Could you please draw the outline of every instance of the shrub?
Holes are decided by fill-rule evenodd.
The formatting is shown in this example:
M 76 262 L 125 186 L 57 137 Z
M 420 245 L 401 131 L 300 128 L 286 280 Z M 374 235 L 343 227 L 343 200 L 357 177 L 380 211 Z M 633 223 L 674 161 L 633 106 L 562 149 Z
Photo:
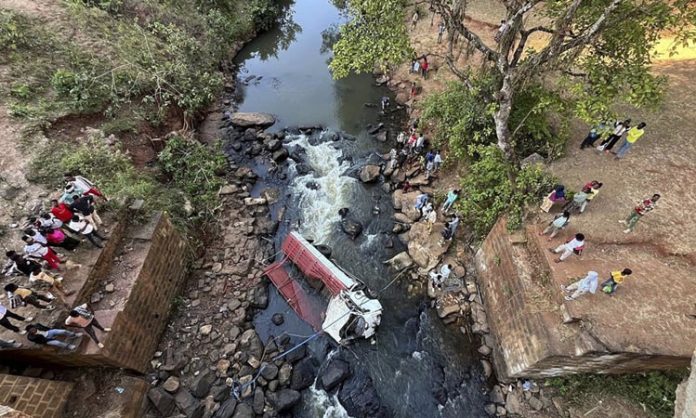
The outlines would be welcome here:
M 606 393 L 627 398 L 647 408 L 658 418 L 671 418 L 674 413 L 675 394 L 677 386 L 689 373 L 685 370 L 665 372 L 654 372 L 611 376 L 587 374 L 549 379 L 546 384 L 557 389 L 564 395 L 569 394 L 576 398 L 577 394 L 596 393 Z

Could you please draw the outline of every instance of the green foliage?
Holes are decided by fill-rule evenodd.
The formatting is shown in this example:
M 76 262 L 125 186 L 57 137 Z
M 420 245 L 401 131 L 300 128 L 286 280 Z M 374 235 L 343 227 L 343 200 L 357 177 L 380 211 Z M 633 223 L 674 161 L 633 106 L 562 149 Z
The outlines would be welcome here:
M 579 394 L 594 393 L 610 394 L 627 398 L 647 408 L 658 418 L 671 418 L 674 413 L 675 394 L 677 386 L 688 374 L 685 370 L 666 372 L 653 372 L 638 374 L 616 375 L 617 376 L 588 374 L 548 379 L 547 385 L 557 388 L 563 395 L 571 395 L 575 396 Z
M 409 43 L 407 30 L 403 23 L 405 19 L 405 0 L 350 0 L 345 11 L 351 19 L 341 27 L 339 40 L 333 45 L 334 57 L 330 65 L 332 73 L 335 78 L 344 78 L 352 72 L 371 72 L 376 66 L 385 71 L 390 64 L 398 64 L 412 57 L 414 53 Z
M 448 146 L 449 150 L 459 160 L 470 158 L 472 146 L 492 144 L 497 142 L 493 115 L 497 105 L 488 98 L 492 96 L 496 83 L 496 78 L 488 72 L 471 78 L 471 89 L 460 82 L 451 82 L 444 91 L 429 96 L 424 100 L 421 118 L 434 129 L 436 143 Z M 514 101 L 510 122 L 514 135 L 512 141 L 516 155 L 525 156 L 535 152 L 547 157 L 559 156 L 568 137 L 565 118 L 555 131 L 549 122 L 551 114 L 567 113 L 565 102 L 555 93 L 537 84 L 532 84 L 523 91 L 519 92 Z
M 159 155 L 159 163 L 162 171 L 172 179 L 173 183 L 187 195 L 201 217 L 206 217 L 211 215 L 219 204 L 217 197 L 217 192 L 226 182 L 218 175 L 225 172 L 226 160 L 219 149 L 211 149 L 196 141 L 179 136 L 175 136 L 168 141 L 166 147 Z
M 530 166 L 513 173 L 514 167 L 511 163 L 507 161 L 501 151 L 494 145 L 473 145 L 469 147 L 471 155 L 475 156 L 475 161 L 470 164 L 467 174 L 461 180 L 460 186 L 464 192 L 463 198 L 457 201 L 457 210 L 462 214 L 462 219 L 473 231 L 477 236 L 485 236 L 501 214 L 508 214 L 508 224 L 511 229 L 517 228 L 521 223 L 524 208 L 527 204 L 537 202 L 543 194 L 548 192 L 554 183 L 553 178 L 543 171 L 540 166 Z

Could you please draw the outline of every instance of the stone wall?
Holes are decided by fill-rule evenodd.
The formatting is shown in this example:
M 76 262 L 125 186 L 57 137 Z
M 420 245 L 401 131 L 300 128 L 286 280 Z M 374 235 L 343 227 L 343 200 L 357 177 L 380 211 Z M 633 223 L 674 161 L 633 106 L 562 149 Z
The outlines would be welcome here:
M 0 374 L 0 405 L 11 408 L 34 418 L 58 418 L 63 416 L 62 412 L 73 384 L 68 382 L 61 382 L 21 376 L 8 375 Z
M 146 225 L 115 226 L 108 247 L 101 253 L 76 301 L 77 304 L 89 301 L 92 295 L 104 286 L 104 281 L 112 278 L 108 275 L 118 274 L 119 290 L 110 301 L 105 300 L 95 305 L 95 315 L 103 327 L 113 328 L 109 334 L 101 334 L 101 340 L 106 346 L 101 350 L 85 336 L 80 347 L 74 351 L 57 350 L 50 347 L 36 345 L 26 342 L 21 349 L 0 350 L 0 360 L 8 360 L 30 364 L 58 364 L 72 366 L 110 366 L 135 370 L 141 372 L 145 371 L 167 322 L 172 301 L 187 273 L 186 267 L 188 252 L 186 243 L 174 228 L 166 215 L 157 213 Z M 117 254 L 124 251 L 125 246 L 138 256 L 130 267 L 114 273 L 119 262 Z M 59 327 L 64 317 L 55 322 Z
M 513 234 L 508 233 L 506 219 L 500 219 L 475 255 L 481 290 L 491 330 L 495 340 L 493 359 L 499 380 L 524 377 L 542 378 L 584 372 L 609 373 L 635 372 L 657 369 L 667 369 L 688 366 L 690 356 L 681 351 L 682 341 L 664 343 L 665 339 L 658 335 L 651 337 L 640 332 L 641 321 L 628 324 L 623 316 L 630 315 L 634 308 L 626 309 L 627 304 L 638 303 L 647 304 L 645 299 L 635 300 L 629 294 L 619 294 L 616 300 L 602 294 L 584 296 L 583 305 L 576 301 L 566 303 L 559 288 L 561 283 L 568 283 L 570 267 L 577 274 L 587 271 L 585 266 L 570 264 L 580 262 L 573 260 L 558 267 L 544 247 L 549 244 L 539 238 L 537 229 L 534 225 Z M 591 309 L 593 314 L 606 311 L 622 325 L 622 334 L 590 316 Z M 675 318 L 674 323 L 662 324 L 666 332 L 680 325 Z M 685 343 L 689 344 L 692 337 L 682 332 Z

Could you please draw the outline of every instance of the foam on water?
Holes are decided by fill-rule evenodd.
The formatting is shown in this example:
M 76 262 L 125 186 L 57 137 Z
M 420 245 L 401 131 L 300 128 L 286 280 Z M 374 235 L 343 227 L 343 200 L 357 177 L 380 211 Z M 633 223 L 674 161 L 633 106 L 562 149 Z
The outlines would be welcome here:
M 312 411 L 312 416 L 324 418 L 351 418 L 338 400 L 336 395 L 329 396 L 324 390 L 318 389 L 313 385 L 302 394 L 307 400 L 306 404 L 311 405 Z
M 316 145 L 310 145 L 308 136 L 300 135 L 288 145 L 300 145 L 306 150 L 307 162 L 315 171 L 306 175 L 295 177 L 291 185 L 293 195 L 299 196 L 299 207 L 303 220 L 300 226 L 300 233 L 307 237 L 313 238 L 316 243 L 325 243 L 333 231 L 340 218 L 338 214 L 339 209 L 349 206 L 350 199 L 357 184 L 357 179 L 342 175 L 351 165 L 347 162 L 339 163 L 339 159 L 342 155 L 342 151 L 336 149 L 329 143 L 323 143 Z M 312 181 L 320 185 L 317 190 L 308 189 L 305 185 L 308 181 Z

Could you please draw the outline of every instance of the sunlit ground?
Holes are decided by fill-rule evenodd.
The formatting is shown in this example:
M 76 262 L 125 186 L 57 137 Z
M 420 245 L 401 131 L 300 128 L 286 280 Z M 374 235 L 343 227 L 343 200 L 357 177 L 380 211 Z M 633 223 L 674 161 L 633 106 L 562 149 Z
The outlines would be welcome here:
M 696 43 L 693 43 L 688 46 L 679 45 L 675 48 L 674 38 L 670 37 L 667 37 L 659 40 L 655 48 L 655 61 L 679 61 L 692 60 L 696 59 Z

